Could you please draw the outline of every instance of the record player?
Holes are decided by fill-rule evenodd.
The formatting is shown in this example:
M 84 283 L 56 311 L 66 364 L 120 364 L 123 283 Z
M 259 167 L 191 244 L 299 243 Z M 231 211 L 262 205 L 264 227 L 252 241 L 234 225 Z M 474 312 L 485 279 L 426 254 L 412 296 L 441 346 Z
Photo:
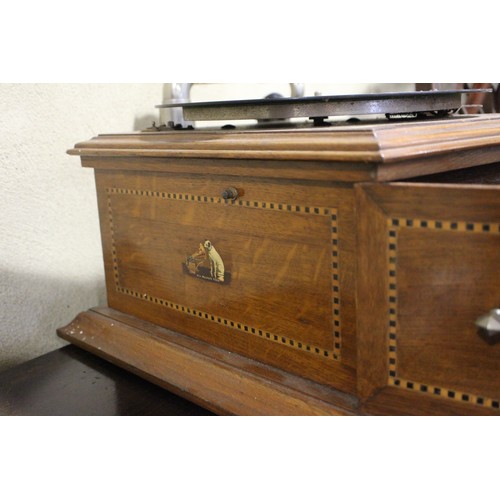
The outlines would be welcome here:
M 500 114 L 461 115 L 464 91 L 425 91 L 345 96 L 282 97 L 226 102 L 176 102 L 160 105 L 184 110 L 180 119 L 135 133 L 102 135 L 76 145 L 68 154 L 81 157 L 82 166 L 95 170 L 109 307 L 82 312 L 71 324 L 58 330 L 59 336 L 218 413 L 236 415 L 500 414 L 500 265 Z M 197 127 L 197 121 L 223 121 L 224 125 Z M 254 124 L 238 124 L 252 118 Z

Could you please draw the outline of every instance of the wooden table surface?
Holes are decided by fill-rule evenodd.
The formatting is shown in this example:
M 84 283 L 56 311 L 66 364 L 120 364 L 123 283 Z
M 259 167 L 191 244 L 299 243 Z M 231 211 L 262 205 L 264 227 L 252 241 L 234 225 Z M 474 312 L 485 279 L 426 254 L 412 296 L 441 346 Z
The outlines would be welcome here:
M 114 365 L 71 345 L 45 355 L 0 373 L 0 416 L 208 416 L 212 414 L 208 411 L 136 376 Z

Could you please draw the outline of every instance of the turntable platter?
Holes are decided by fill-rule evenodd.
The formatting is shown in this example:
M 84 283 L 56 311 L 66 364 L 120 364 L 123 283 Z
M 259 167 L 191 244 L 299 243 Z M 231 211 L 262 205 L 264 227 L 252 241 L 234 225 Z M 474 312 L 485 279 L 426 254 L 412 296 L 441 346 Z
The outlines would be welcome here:
M 298 98 L 271 98 L 252 100 L 220 101 L 202 102 L 190 102 L 158 105 L 157 108 L 167 108 L 182 107 L 184 119 L 192 121 L 235 120 L 246 120 L 251 119 L 275 121 L 296 118 L 307 118 L 319 120 L 334 116 L 348 116 L 380 114 L 384 115 L 431 114 L 444 115 L 457 111 L 462 105 L 462 95 L 473 93 L 485 93 L 491 90 L 454 90 L 367 94 L 304 97 Z

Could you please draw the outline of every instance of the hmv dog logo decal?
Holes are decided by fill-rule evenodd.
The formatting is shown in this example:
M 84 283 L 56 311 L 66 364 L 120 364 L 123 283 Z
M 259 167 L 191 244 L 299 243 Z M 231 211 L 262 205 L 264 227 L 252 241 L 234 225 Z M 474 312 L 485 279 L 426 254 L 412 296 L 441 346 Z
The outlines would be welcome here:
M 226 272 L 223 260 L 220 254 L 209 240 L 205 240 L 204 242 L 199 244 L 198 250 L 193 254 L 188 256 L 183 266 L 185 272 L 195 277 L 221 284 L 229 284 L 231 280 L 231 273 Z

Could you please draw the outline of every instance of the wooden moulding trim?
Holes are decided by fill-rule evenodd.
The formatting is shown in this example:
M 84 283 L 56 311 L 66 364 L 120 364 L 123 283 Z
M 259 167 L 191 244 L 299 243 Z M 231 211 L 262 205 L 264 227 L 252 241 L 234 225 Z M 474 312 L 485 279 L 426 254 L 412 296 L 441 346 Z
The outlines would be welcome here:
M 500 124 L 499 115 L 485 115 L 481 117 L 463 118 L 440 121 L 433 121 L 410 124 L 404 128 L 388 127 L 382 127 L 374 131 L 375 138 L 379 146 L 384 163 L 389 163 L 461 151 L 492 147 L 500 145 Z
M 423 157 L 415 158 L 399 162 L 383 164 L 377 171 L 376 176 L 377 180 L 382 182 L 398 180 L 404 178 L 415 177 L 457 170 L 466 169 L 474 166 L 485 165 L 491 165 L 500 162 L 500 146 L 493 147 L 458 151 L 452 153 L 435 155 L 432 160 Z
M 87 157 L 94 157 L 98 156 L 111 157 L 155 157 L 178 158 L 199 158 L 203 159 L 214 158 L 229 159 L 233 158 L 242 159 L 256 159 L 295 160 L 363 162 L 367 163 L 374 162 L 379 162 L 381 159 L 379 152 L 361 152 L 322 150 L 318 151 L 286 150 L 277 151 L 273 150 L 223 150 L 181 149 L 112 149 L 88 148 L 82 149 L 76 148 L 68 151 L 68 155 Z
M 64 339 L 204 407 L 219 414 L 236 415 L 355 415 L 355 399 L 336 391 L 282 372 L 253 361 L 131 317 L 110 309 L 94 309 L 80 314 L 69 325 L 58 330 L 58 335 Z M 280 382 L 273 381 L 273 374 Z
M 324 155 L 337 152 L 344 155 L 364 156 L 369 155 L 378 157 L 378 147 L 370 130 L 356 130 L 332 133 L 319 130 L 310 130 L 306 132 L 296 130 L 284 132 L 269 131 L 265 133 L 239 132 L 227 132 L 207 134 L 199 132 L 165 132 L 161 134 L 139 133 L 116 135 L 100 135 L 90 140 L 78 144 L 68 153 L 80 155 L 99 155 L 103 150 L 116 154 L 120 151 L 131 151 L 131 154 L 162 156 L 183 156 L 220 157 L 226 155 L 239 158 L 243 152 L 250 157 L 280 158 L 289 154 L 308 157 L 317 154 Z
M 67 154 L 86 157 L 105 156 L 111 157 L 128 156 L 183 158 L 222 158 L 291 160 L 380 162 L 380 156 L 377 145 L 370 130 L 330 133 L 317 130 L 280 132 L 272 131 L 261 133 L 239 131 L 218 133 L 188 132 L 141 133 L 117 135 L 102 135 L 76 145 Z
M 329 181 L 343 183 L 349 183 L 361 181 L 375 181 L 375 164 L 359 164 L 343 162 L 330 163 L 326 162 L 305 162 L 291 161 L 283 162 L 270 160 L 210 159 L 183 158 L 177 159 L 162 158 L 102 157 L 89 157 L 85 156 L 81 158 L 83 167 L 98 170 L 148 172 L 220 176 L 253 177 L 284 180 L 284 179 L 304 181 Z
M 334 161 L 389 164 L 402 161 L 461 151 L 473 150 L 500 145 L 500 115 L 483 115 L 479 117 L 458 117 L 442 120 L 413 121 L 344 127 L 332 127 L 327 130 L 314 129 L 281 131 L 271 130 L 265 132 L 253 131 L 217 132 L 207 133 L 199 131 L 190 132 L 182 131 L 175 132 L 118 134 L 101 135 L 85 142 L 81 142 L 67 152 L 71 155 L 94 157 L 106 156 L 111 157 L 128 156 L 186 158 L 223 158 Z

